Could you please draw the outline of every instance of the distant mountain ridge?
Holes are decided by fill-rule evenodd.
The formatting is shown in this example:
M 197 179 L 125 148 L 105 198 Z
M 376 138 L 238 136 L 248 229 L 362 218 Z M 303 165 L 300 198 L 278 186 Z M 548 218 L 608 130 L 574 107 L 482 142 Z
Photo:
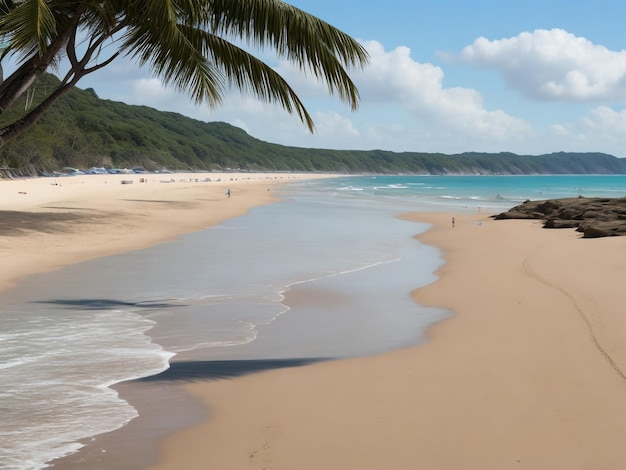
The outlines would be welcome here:
M 222 170 L 227 168 L 248 171 L 302 171 L 383 174 L 478 174 L 482 175 L 535 174 L 626 174 L 626 160 L 602 153 L 571 153 L 563 152 L 534 156 L 505 153 L 484 153 L 472 152 L 450 155 L 435 153 L 311 149 L 283 146 L 262 141 L 251 136 L 241 129 L 222 122 L 201 122 L 176 113 L 159 111 L 145 106 L 134 106 L 99 98 L 93 89 L 82 90 L 75 87 L 54 106 L 35 127 L 0 150 L 0 167 L 10 168 L 19 173 L 34 174 L 70 167 L 141 167 L 150 171 L 162 168 L 173 170 Z M 35 106 L 59 80 L 52 75 L 44 75 L 35 86 L 31 106 Z M 27 107 L 24 96 L 0 122 L 13 118 Z

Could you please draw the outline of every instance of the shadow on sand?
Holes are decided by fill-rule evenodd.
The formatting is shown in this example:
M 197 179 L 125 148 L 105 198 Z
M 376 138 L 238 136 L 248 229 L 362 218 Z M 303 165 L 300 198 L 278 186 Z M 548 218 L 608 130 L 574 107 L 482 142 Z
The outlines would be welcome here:
M 67 307 L 69 309 L 92 310 L 106 310 L 117 309 L 125 307 L 142 308 L 162 308 L 183 307 L 183 304 L 175 304 L 164 301 L 150 301 L 130 302 L 111 299 L 54 299 L 56 300 L 36 301 L 33 303 L 47 304 Z
M 293 358 L 291 359 L 265 359 L 243 360 L 203 361 L 191 361 L 171 362 L 170 368 L 156 375 L 143 378 L 136 380 L 140 382 L 169 381 L 183 381 L 216 380 L 233 378 L 264 371 L 282 368 L 299 367 L 323 361 L 330 360 L 330 358 Z

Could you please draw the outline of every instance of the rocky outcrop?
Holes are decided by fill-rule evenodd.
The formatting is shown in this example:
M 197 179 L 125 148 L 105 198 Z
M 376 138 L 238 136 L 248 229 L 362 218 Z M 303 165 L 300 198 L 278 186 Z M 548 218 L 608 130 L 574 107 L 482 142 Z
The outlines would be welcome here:
M 583 233 L 583 238 L 594 238 L 612 236 L 621 236 L 626 235 L 626 197 L 620 198 L 589 198 L 579 197 L 573 198 L 556 199 L 537 201 L 527 201 L 493 217 L 497 220 L 508 219 L 537 219 L 544 220 L 544 228 L 574 228 L 578 231 Z

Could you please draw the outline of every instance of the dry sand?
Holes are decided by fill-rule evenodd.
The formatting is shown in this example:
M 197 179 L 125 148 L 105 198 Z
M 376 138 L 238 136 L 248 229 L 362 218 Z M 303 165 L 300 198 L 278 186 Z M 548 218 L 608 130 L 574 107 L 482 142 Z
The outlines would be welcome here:
M 272 190 L 277 184 L 309 178 L 328 177 L 333 175 L 248 173 L 192 173 L 186 174 L 108 175 L 92 175 L 52 178 L 21 179 L 0 181 L 0 290 L 6 288 L 25 275 L 51 270 L 87 259 L 143 248 L 175 237 L 183 233 L 195 231 L 243 214 L 253 207 L 274 201 Z M 225 191 L 231 188 L 232 198 L 227 198 Z M 122 181 L 133 181 L 122 185 Z
M 456 228 L 450 226 L 450 214 L 415 214 L 407 217 L 435 225 L 419 239 L 443 249 L 447 261 L 437 282 L 414 293 L 417 302 L 450 308 L 456 315 L 430 329 L 430 341 L 424 345 L 380 355 L 264 372 L 230 380 L 191 383 L 183 386 L 210 407 L 210 420 L 163 439 L 157 469 L 390 469 L 466 470 L 471 469 L 622 469 L 626 460 L 626 383 L 623 375 L 626 370 L 626 291 L 622 285 L 626 254 L 625 237 L 583 240 L 573 230 L 549 231 L 530 221 L 494 221 L 483 216 L 456 216 Z M 147 246 L 241 214 L 256 205 L 271 202 L 273 185 L 299 175 L 235 175 L 221 175 L 222 183 L 194 181 L 207 175 L 148 175 L 148 183 L 119 184 L 129 176 L 78 177 L 32 180 L 0 182 L 0 288 L 6 287 L 23 276 L 86 259 Z M 231 187 L 233 198 L 225 198 L 225 187 Z M 176 183 L 159 183 L 172 177 Z
M 626 464 L 626 384 L 624 374 L 626 370 L 626 294 L 622 279 L 626 258 L 626 238 L 582 239 L 573 230 L 550 231 L 531 221 L 496 221 L 480 216 L 456 216 L 456 228 L 451 227 L 449 214 L 414 214 L 407 217 L 435 225 L 419 239 L 443 249 L 447 261 L 437 282 L 414 293 L 418 302 L 450 308 L 456 315 L 430 329 L 430 341 L 424 345 L 375 356 L 265 372 L 231 380 L 192 383 L 184 387 L 210 406 L 210 421 L 178 433 L 164 440 L 159 464 L 153 469 L 265 469 L 282 470 L 409 469 L 448 470 L 523 469 L 622 469 Z

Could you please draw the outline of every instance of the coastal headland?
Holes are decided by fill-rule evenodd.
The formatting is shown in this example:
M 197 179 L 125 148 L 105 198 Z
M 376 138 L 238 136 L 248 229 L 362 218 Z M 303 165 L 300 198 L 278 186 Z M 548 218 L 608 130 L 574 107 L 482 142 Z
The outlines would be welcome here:
M 378 355 L 270 370 L 225 380 L 200 380 L 172 385 L 195 397 L 193 405 L 211 411 L 196 415 L 194 423 L 167 437 L 143 436 L 153 442 L 149 459 L 138 459 L 138 447 L 127 446 L 116 468 L 191 469 L 346 469 L 427 468 L 432 470 L 465 469 L 559 469 L 620 468 L 626 460 L 623 436 L 626 432 L 626 319 L 622 310 L 626 300 L 621 273 L 626 262 L 625 237 L 610 237 L 584 241 L 576 231 L 545 231 L 537 220 L 494 221 L 489 214 L 412 213 L 405 219 L 433 224 L 419 239 L 442 250 L 446 261 L 436 282 L 412 293 L 417 303 L 451 309 L 453 317 L 430 328 L 427 344 Z M 181 181 L 124 184 L 110 177 L 82 182 L 81 178 L 8 181 L 0 183 L 3 216 L 0 255 L 4 268 L 0 283 L 4 289 L 28 274 L 49 270 L 82 260 L 147 246 L 242 214 L 255 205 L 272 202 L 274 185 L 299 175 L 222 175 L 220 184 L 198 180 L 204 176 L 173 176 Z M 83 468 L 91 462 L 71 460 L 54 464 L 57 469 Z M 159 417 L 165 411 L 146 403 L 138 408 Z M 107 443 L 123 445 L 123 432 L 111 434 Z

